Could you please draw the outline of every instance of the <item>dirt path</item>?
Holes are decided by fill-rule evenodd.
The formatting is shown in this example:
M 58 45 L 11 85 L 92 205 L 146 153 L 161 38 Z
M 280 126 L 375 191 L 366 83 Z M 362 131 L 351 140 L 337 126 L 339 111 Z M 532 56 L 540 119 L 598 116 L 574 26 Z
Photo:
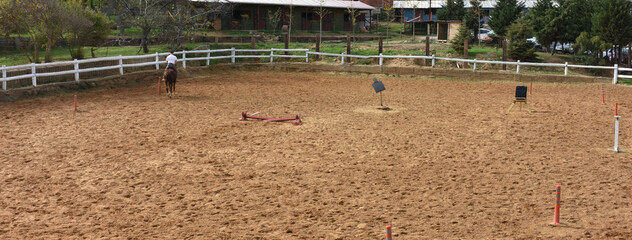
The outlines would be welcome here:
M 613 101 L 620 102 L 622 148 L 632 150 L 632 102 L 632 87 L 606 86 L 608 105 L 601 104 L 599 84 L 536 84 L 530 102 L 534 113 L 508 112 L 516 82 L 471 82 L 426 79 L 381 77 L 387 88 L 384 99 L 394 110 L 386 113 L 374 109 L 380 101 L 370 87 L 372 76 L 323 73 L 228 72 L 180 81 L 176 99 L 157 96 L 155 86 L 106 89 L 79 94 L 79 113 L 72 112 L 72 95 L 60 96 L 0 105 L 0 239 L 72 238 L 206 239 L 216 237 L 227 239 L 381 239 L 386 225 L 392 225 L 395 239 L 513 238 L 522 239 L 632 238 L 632 157 L 628 154 L 615 154 L 605 151 L 613 146 Z M 305 125 L 237 120 L 243 110 L 273 117 L 289 117 L 301 112 Z M 561 228 L 546 225 L 553 220 L 554 188 L 562 185 Z

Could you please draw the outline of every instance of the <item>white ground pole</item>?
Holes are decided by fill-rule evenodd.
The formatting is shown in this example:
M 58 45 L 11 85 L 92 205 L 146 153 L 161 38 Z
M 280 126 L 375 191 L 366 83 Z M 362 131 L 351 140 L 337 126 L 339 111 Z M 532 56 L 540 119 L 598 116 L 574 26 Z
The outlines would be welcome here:
M 620 116 L 615 116 L 615 134 L 614 147 L 613 149 L 609 149 L 609 151 L 620 152 L 625 152 L 624 150 L 619 148 L 619 122 Z

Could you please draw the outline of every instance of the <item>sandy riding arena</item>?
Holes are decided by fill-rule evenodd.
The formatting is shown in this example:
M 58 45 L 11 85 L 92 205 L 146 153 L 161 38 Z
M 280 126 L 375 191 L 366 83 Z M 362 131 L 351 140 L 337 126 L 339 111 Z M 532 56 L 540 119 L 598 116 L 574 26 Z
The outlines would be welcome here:
M 10 103 L 0 103 L 0 239 L 100 239 L 385 239 L 385 227 L 391 224 L 394 239 L 632 239 L 632 154 L 607 152 L 614 144 L 614 103 L 618 101 L 621 118 L 621 149 L 632 150 L 632 87 L 606 84 L 606 104 L 601 103 L 601 84 L 534 83 L 533 94 L 528 97 L 532 114 L 516 107 L 508 114 L 517 82 L 463 81 L 448 79 L 336 73 L 226 72 L 192 76 L 178 82 L 174 99 L 158 94 L 156 84 L 78 92 L 78 112 L 73 112 L 73 93 Z M 289 122 L 239 121 L 242 111 L 260 112 L 257 116 L 281 118 L 300 114 L 304 124 L 297 127 Z M 384 101 L 392 111 L 378 111 L 379 97 L 370 86 L 375 76 L 385 83 Z M 552 228 L 556 184 L 561 186 L 561 226 Z

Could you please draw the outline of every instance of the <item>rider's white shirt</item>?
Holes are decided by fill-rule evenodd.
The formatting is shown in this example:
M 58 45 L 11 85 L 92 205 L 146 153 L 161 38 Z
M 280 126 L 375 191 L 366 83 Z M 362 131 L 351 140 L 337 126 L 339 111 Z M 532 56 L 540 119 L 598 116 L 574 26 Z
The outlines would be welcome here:
M 175 55 L 169 55 L 168 57 L 167 55 L 166 61 L 170 64 L 176 64 L 177 58 Z

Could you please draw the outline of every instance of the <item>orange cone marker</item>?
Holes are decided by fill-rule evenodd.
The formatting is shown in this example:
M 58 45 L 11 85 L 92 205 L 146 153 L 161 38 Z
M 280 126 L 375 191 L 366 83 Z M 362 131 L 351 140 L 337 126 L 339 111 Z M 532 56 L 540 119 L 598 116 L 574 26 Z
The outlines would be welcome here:
M 561 189 L 560 185 L 557 185 L 556 188 L 555 208 L 554 213 L 554 221 L 551 223 L 549 224 L 556 226 L 560 225 L 560 199 Z

